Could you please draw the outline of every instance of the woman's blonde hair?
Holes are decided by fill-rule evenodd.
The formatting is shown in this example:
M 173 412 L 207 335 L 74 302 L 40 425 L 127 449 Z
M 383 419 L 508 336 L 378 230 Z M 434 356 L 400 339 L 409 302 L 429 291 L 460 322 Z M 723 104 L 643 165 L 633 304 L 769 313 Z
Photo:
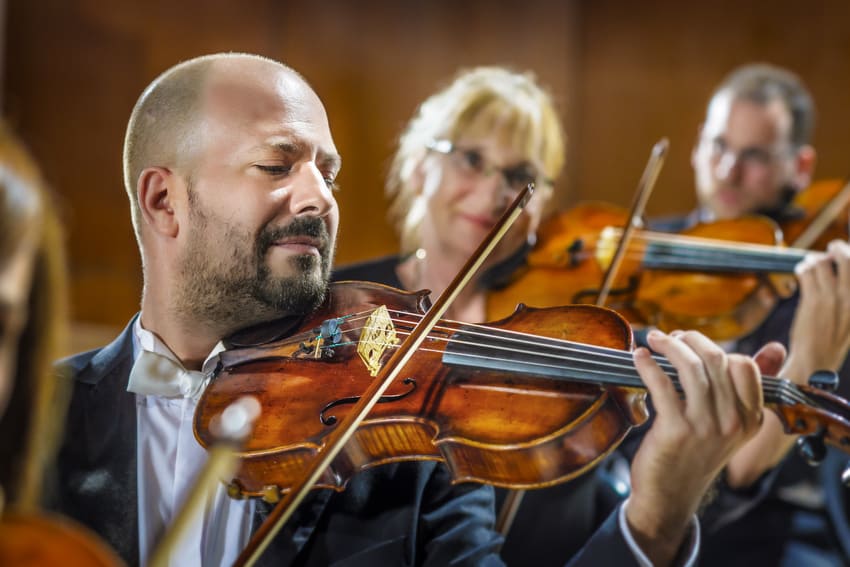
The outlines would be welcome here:
M 58 379 L 53 369 L 53 363 L 64 350 L 67 337 L 67 287 L 63 235 L 56 211 L 34 162 L 5 124 L 0 123 L 0 259 L 6 261 L 23 241 L 23 235 L 35 230 L 37 236 L 31 284 L 28 296 L 28 317 L 17 346 L 14 380 L 8 404 L 0 423 L 0 482 L 10 503 L 16 508 L 25 510 L 36 506 L 41 495 L 43 473 L 53 457 L 67 406 L 67 381 Z
M 402 253 L 410 253 L 419 246 L 419 232 L 425 209 L 420 183 L 421 177 L 417 173 L 427 152 L 427 147 L 437 140 L 455 141 L 462 135 L 495 135 L 518 150 L 530 161 L 542 167 L 542 176 L 554 180 L 564 166 L 565 138 L 559 117 L 551 97 L 537 82 L 532 73 L 518 73 L 502 67 L 479 67 L 459 73 L 451 84 L 422 103 L 400 137 L 398 148 L 392 162 L 386 186 L 387 195 L 392 200 L 389 215 L 400 237 Z M 550 191 L 551 187 L 543 187 L 542 191 Z

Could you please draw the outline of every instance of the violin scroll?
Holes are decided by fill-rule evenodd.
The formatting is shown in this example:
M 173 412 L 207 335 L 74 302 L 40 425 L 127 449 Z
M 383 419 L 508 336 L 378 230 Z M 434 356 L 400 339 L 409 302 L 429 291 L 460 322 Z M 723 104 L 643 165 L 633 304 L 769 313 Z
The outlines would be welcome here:
M 811 376 L 807 386 L 794 384 L 786 380 L 781 380 L 765 385 L 765 401 L 779 416 L 787 433 L 803 435 L 797 442 L 798 450 L 805 461 L 814 466 L 820 464 L 826 456 L 826 445 L 832 445 L 845 452 L 850 452 L 850 404 L 844 399 L 832 393 L 838 385 L 838 376 L 834 371 L 818 371 Z M 850 472 L 845 475 L 850 479 Z

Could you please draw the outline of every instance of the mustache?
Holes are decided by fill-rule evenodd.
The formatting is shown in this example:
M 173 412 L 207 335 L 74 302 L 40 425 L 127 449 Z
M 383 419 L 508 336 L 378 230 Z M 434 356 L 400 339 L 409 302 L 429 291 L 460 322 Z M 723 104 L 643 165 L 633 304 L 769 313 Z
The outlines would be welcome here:
M 277 241 L 283 238 L 290 237 L 305 236 L 319 240 L 321 243 L 320 247 L 323 254 L 327 249 L 330 241 L 330 237 L 325 224 L 321 218 L 312 216 L 307 216 L 303 217 L 298 217 L 288 224 L 280 227 L 266 227 L 260 234 L 258 240 L 258 248 L 261 253 L 265 252 Z

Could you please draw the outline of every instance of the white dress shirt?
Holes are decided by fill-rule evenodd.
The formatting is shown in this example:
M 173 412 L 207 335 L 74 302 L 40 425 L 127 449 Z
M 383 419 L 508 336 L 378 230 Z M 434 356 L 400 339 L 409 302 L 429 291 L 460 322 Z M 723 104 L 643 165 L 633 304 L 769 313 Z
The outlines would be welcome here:
M 139 316 L 134 325 L 134 364 L 127 390 L 137 394 L 137 455 L 140 565 L 146 565 L 154 549 L 181 508 L 207 458 L 207 454 L 194 437 L 193 418 L 198 399 L 206 384 L 205 375 L 214 367 L 217 354 L 224 347 L 219 343 L 203 364 L 203 372 L 187 371 L 177 358 L 157 336 L 143 328 Z M 251 500 L 234 500 L 228 497 L 224 485 L 219 484 L 212 498 L 208 501 L 202 516 L 188 531 L 171 556 L 170 565 L 176 567 L 231 565 L 250 539 L 255 503 Z

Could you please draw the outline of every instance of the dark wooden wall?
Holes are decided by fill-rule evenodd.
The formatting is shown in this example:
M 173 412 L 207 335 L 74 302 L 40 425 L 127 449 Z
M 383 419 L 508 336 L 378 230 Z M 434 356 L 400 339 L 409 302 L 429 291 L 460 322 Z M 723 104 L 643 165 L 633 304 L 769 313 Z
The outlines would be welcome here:
M 798 73 L 810 89 L 818 107 L 819 118 L 815 133 L 815 144 L 819 152 L 817 177 L 846 177 L 850 172 L 850 35 L 845 31 L 850 18 L 850 3 L 843 0 L 801 2 L 793 0 L 700 0 L 688 2 L 661 0 L 648 3 L 613 0 L 594 0 L 581 3 L 579 92 L 579 127 L 573 134 L 572 154 L 576 194 L 627 204 L 634 178 L 642 169 L 652 143 L 664 135 L 670 139 L 671 151 L 647 209 L 659 213 L 689 209 L 694 203 L 690 153 L 711 91 L 733 67 L 753 61 L 764 61 L 784 66 Z
M 816 133 L 821 176 L 843 176 L 850 167 L 850 132 L 846 105 L 850 74 L 850 40 L 843 29 L 850 18 L 850 3 L 845 1 L 739 0 L 632 2 L 621 0 L 373 1 L 193 0 L 7 0 L 4 96 L 5 112 L 36 155 L 61 199 L 68 225 L 75 319 L 82 322 L 118 327 L 137 309 L 140 287 L 139 263 L 121 178 L 121 144 L 127 117 L 139 93 L 158 73 L 182 59 L 222 50 L 251 51 L 283 60 L 303 73 L 326 103 L 335 140 L 344 157 L 340 199 L 342 223 L 338 260 L 348 262 L 396 250 L 396 238 L 386 222 L 382 183 L 396 136 L 419 102 L 461 68 L 481 64 L 505 64 L 518 69 L 532 69 L 556 96 L 569 137 L 568 168 L 558 185 L 558 206 L 565 207 L 580 199 L 597 198 L 627 205 L 652 144 L 663 135 L 670 138 L 672 150 L 648 209 L 655 214 L 683 210 L 694 205 L 689 153 L 710 89 L 734 65 L 758 59 L 785 65 L 800 73 L 813 90 L 822 116 Z

